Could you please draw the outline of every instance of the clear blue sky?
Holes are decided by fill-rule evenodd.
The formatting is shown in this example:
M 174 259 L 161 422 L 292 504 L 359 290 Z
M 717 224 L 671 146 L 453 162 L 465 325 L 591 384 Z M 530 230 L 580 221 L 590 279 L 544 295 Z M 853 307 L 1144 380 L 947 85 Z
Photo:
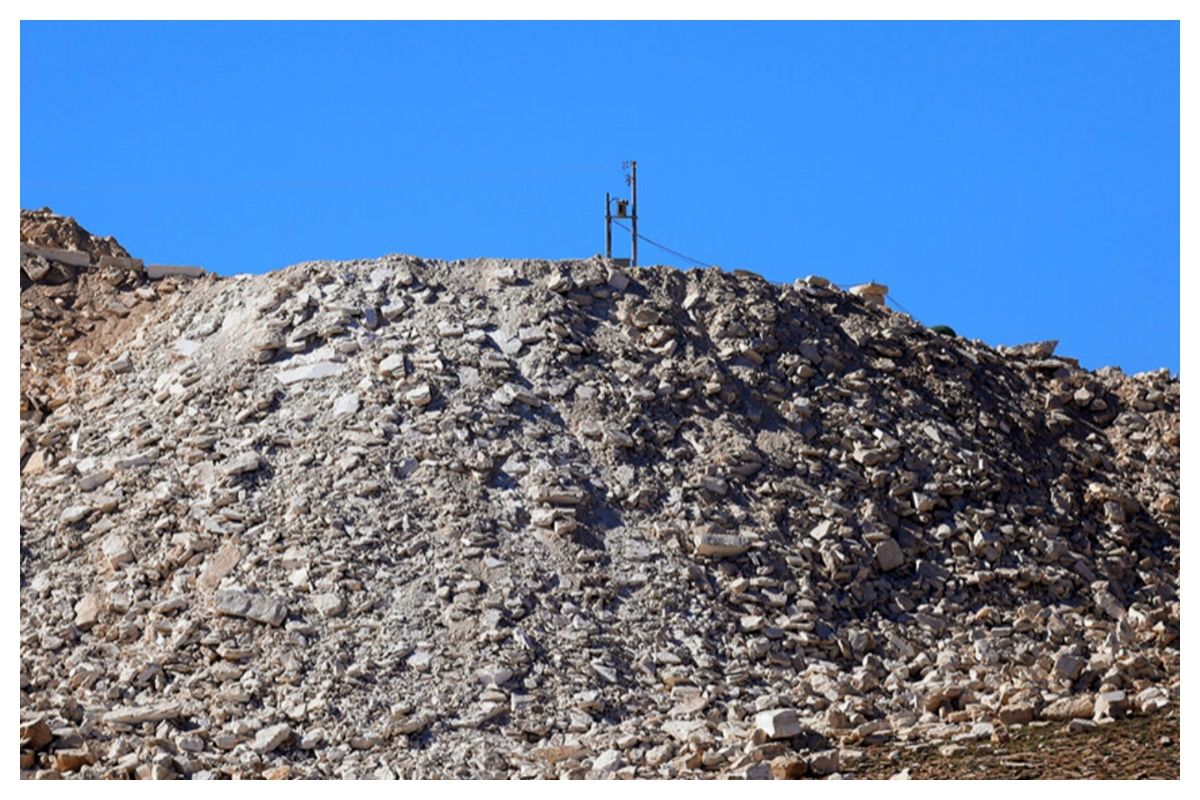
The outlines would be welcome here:
M 777 282 L 816 272 L 841 283 L 878 279 L 917 318 L 998 345 L 1055 337 L 1088 367 L 1116 364 L 1129 371 L 1179 366 L 1179 29 L 1177 23 L 445 23 L 21 23 L 21 203 L 74 216 L 94 232 L 114 235 L 147 262 L 199 264 L 222 273 L 265 271 L 302 260 L 371 257 L 395 251 L 448 259 L 480 256 L 558 258 L 591 256 L 603 249 L 602 193 L 624 191 L 621 161 L 638 159 L 642 233 L 704 262 L 754 270 Z M 687 264 L 643 244 L 643 263 Z

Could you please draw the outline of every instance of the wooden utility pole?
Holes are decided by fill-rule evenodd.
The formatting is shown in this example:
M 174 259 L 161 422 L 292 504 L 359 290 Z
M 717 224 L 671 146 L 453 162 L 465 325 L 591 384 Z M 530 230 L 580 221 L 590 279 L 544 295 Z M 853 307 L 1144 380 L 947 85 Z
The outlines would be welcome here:
M 612 242 L 611 231 L 611 198 L 610 193 L 606 193 L 605 212 L 605 255 L 606 259 L 611 259 L 611 246 Z
M 631 190 L 632 208 L 631 265 L 636 267 L 638 262 L 638 223 L 637 200 L 637 161 L 631 161 Z

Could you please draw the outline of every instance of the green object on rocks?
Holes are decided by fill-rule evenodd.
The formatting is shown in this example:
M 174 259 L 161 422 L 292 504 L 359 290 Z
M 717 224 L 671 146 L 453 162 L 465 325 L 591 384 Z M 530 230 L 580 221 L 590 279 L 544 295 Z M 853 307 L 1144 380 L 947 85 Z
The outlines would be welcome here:
M 940 334 L 950 336 L 956 337 L 957 335 L 956 331 L 948 325 L 936 325 L 931 327 L 931 330 Z

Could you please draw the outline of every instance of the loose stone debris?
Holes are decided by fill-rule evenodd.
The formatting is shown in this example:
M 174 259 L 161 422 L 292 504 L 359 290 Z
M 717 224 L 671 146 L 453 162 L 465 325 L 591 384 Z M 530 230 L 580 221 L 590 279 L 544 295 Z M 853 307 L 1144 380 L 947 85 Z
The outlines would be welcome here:
M 23 777 L 784 778 L 835 776 L 864 744 L 927 742 L 952 747 L 1045 719 L 1107 725 L 1169 707 L 1179 696 L 1179 381 L 1165 371 L 1128 376 L 1113 368 L 1089 372 L 1045 342 L 1004 349 L 932 332 L 903 315 L 814 276 L 783 287 L 741 271 L 616 268 L 602 260 L 437 262 L 398 254 L 371 261 L 313 262 L 258 276 L 169 275 L 151 284 L 123 248 L 46 211 L 22 212 L 21 541 L 21 767 Z

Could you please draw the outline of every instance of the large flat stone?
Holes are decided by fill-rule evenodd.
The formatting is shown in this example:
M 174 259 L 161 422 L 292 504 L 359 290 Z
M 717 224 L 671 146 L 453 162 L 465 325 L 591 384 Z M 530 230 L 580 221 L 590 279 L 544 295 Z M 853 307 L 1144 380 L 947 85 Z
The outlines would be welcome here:
M 735 557 L 745 553 L 750 549 L 750 540 L 742 536 L 731 534 L 709 533 L 700 533 L 695 536 L 696 555 L 715 558 L 722 558 Z
M 194 266 L 172 265 L 147 265 L 145 269 L 146 276 L 152 280 L 158 280 L 170 276 L 178 276 L 194 278 L 202 277 L 206 272 L 202 267 Z
M 286 607 L 283 602 L 270 596 L 234 590 L 217 591 L 213 598 L 213 607 L 220 614 L 239 617 L 274 626 L 280 625 L 286 616 Z
M 321 361 L 282 371 L 276 377 L 286 386 L 297 382 L 320 379 L 340 374 L 345 371 L 347 365 L 336 362 Z
M 88 266 L 91 262 L 91 257 L 89 253 L 82 251 L 53 248 L 24 244 L 20 244 L 21 255 L 34 256 L 41 256 L 47 260 L 74 266 Z
M 176 702 L 166 701 L 144 706 L 132 706 L 115 708 L 105 713 L 103 718 L 105 722 L 133 725 L 145 722 L 157 722 L 177 718 L 183 715 L 183 706 Z

